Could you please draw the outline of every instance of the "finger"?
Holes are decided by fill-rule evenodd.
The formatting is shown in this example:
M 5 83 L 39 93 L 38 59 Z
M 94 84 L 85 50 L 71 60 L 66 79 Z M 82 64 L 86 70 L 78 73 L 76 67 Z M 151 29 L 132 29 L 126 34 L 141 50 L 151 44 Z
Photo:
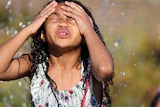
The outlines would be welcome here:
M 56 4 L 52 4 L 54 5 L 51 5 L 47 8 L 43 10 L 40 14 L 42 16 L 43 16 L 47 13 L 49 12 L 47 11 L 55 10 Z
M 90 24 L 91 22 L 92 27 L 94 27 L 93 22 L 93 21 L 90 16 L 88 16 L 89 18 Z
M 45 7 L 40 13 L 39 15 L 43 16 L 47 13 L 49 12 L 47 11 L 51 11 L 52 9 L 55 10 L 56 5 L 57 7 L 57 2 L 54 1 L 52 2 Z
M 63 11 L 63 14 L 69 17 L 73 17 L 72 18 L 77 20 L 79 18 L 80 14 L 79 13 L 75 11 L 76 12 L 67 11 Z
M 48 16 L 52 14 L 56 9 L 54 8 L 52 9 L 47 9 L 49 10 L 45 12 L 42 17 L 47 18 L 48 18 Z
M 77 4 L 73 2 L 69 2 L 67 1 L 65 2 L 66 6 L 70 7 L 74 10 L 78 11 L 79 12 L 83 11 L 82 7 Z
M 44 7 L 44 10 L 43 8 L 41 12 L 45 11 L 47 9 L 52 5 L 56 3 L 57 2 L 53 1 L 51 2 Z
M 69 13 L 72 14 L 70 13 L 75 14 L 79 14 L 81 13 L 72 8 L 68 6 L 63 6 L 65 5 L 61 6 L 61 7 L 64 11 L 66 13 Z M 70 14 L 68 14 L 68 15 L 69 15 Z

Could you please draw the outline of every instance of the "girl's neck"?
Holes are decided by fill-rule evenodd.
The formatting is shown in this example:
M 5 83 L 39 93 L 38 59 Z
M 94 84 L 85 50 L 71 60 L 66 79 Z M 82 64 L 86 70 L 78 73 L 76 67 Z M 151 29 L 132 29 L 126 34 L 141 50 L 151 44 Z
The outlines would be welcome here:
M 81 69 L 80 52 L 79 53 L 77 52 L 73 53 L 75 52 L 70 52 L 63 54 L 60 56 L 55 56 L 52 54 L 50 54 L 49 61 L 49 65 L 48 74 L 52 80 L 54 80 L 57 86 L 57 89 L 62 90 L 67 90 L 76 85 L 80 80 L 82 78 L 81 75 L 80 71 Z
M 54 54 L 50 54 L 49 61 L 50 65 L 53 66 L 59 67 L 63 69 L 69 69 L 74 67 L 81 62 L 80 54 L 80 50 L 76 51 L 73 51 L 59 55 L 60 56 L 55 56 Z

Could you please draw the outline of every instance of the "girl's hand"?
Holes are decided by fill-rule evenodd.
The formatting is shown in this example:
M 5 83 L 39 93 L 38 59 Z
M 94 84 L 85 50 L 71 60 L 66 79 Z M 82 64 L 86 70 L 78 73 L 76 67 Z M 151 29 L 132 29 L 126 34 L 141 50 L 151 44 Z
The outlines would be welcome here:
M 76 20 L 76 22 L 82 35 L 84 35 L 84 34 L 87 30 L 91 28 L 92 30 L 93 28 L 93 24 L 92 20 L 84 10 L 82 7 L 77 4 L 73 2 L 67 2 L 67 1 L 64 3 L 66 4 L 61 7 L 64 11 L 64 13 L 66 16 L 71 17 Z
M 57 7 L 57 2 L 55 1 L 53 1 L 45 7 L 34 19 L 27 27 L 28 29 L 28 33 L 29 31 L 30 35 L 33 35 L 37 33 L 37 31 L 46 20 L 50 14 L 51 15 L 55 10 L 56 5 Z

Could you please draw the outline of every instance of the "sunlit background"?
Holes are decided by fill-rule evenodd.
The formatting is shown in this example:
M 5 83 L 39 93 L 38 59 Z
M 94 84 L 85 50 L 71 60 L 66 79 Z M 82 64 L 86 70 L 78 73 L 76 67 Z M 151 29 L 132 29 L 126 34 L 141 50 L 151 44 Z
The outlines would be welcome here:
M 113 56 L 115 63 L 115 70 L 114 85 L 110 87 L 110 91 L 112 98 L 113 103 L 113 107 L 149 107 L 151 102 L 153 98 L 157 92 L 158 86 L 160 86 L 160 11 L 160 0 L 80 0 L 91 10 L 100 29 L 102 33 L 108 48 Z M 0 0 L 0 44 L 4 43 L 4 42 L 10 38 L 29 23 L 36 14 L 42 9 L 43 5 L 47 3 L 48 0 Z M 0 107 L 29 107 L 30 100 L 29 87 L 29 82 L 26 78 L 14 81 L 6 82 L 0 82 Z M 21 49 L 17 53 L 15 56 L 18 56 L 26 52 L 30 52 L 30 45 L 28 40 Z

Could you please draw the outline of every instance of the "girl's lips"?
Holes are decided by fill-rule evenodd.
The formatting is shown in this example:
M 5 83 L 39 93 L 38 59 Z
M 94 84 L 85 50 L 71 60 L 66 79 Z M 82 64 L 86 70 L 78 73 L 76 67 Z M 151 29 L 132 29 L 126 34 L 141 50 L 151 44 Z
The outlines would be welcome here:
M 57 32 L 57 36 L 60 38 L 67 38 L 71 35 L 70 34 L 69 30 L 65 29 L 59 29 Z

